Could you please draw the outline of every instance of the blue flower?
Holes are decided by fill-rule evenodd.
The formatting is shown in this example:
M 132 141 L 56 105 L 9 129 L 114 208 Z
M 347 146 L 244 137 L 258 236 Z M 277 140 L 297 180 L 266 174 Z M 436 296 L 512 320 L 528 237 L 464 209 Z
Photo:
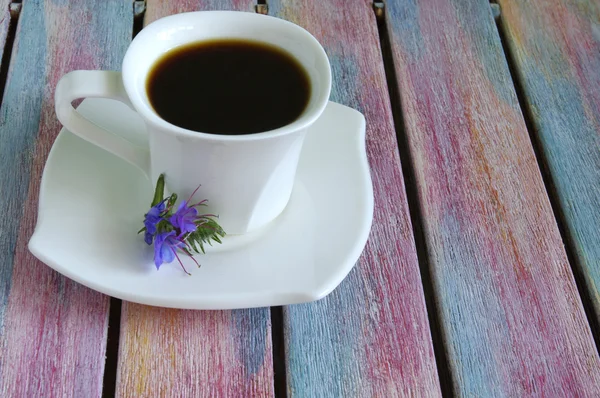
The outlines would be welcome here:
M 147 231 L 146 230 L 144 238 L 145 242 L 149 245 L 152 245 L 153 239 L 154 237 L 155 236 Z
M 175 231 L 170 231 L 157 234 L 154 244 L 154 261 L 157 269 L 164 263 L 169 263 L 173 261 L 176 255 L 176 250 L 185 246 L 184 242 L 177 238 Z
M 187 233 L 196 231 L 197 227 L 195 223 L 197 219 L 198 211 L 193 207 L 187 207 L 187 201 L 182 201 L 179 206 L 177 211 L 170 217 L 169 221 L 175 228 L 179 229 L 181 236 Z
M 157 225 L 162 219 L 161 214 L 165 209 L 165 202 L 163 201 L 156 205 L 152 207 L 145 216 L 144 225 L 146 229 L 145 236 L 145 242 L 151 246 L 153 238 L 157 231 Z

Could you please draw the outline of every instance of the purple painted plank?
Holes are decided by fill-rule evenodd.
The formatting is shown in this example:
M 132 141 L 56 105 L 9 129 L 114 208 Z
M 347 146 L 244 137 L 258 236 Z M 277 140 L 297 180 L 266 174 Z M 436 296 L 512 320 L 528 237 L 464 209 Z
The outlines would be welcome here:
M 518 67 L 517 74 L 522 83 L 526 104 L 543 151 L 566 223 L 566 232 L 589 291 L 597 320 L 600 320 L 600 102 L 600 3 L 596 0 L 569 1 L 557 0 L 551 2 L 545 1 L 501 0 L 502 23 L 510 50 Z
M 322 43 L 330 58 L 333 71 L 332 100 L 354 107 L 365 115 L 367 123 L 367 150 L 372 172 L 375 197 L 375 211 L 371 235 L 361 259 L 345 281 L 328 297 L 315 303 L 284 307 L 284 320 L 288 391 L 291 396 L 387 396 L 440 396 L 440 390 L 422 287 L 395 135 L 376 23 L 371 1 L 362 0 L 344 1 L 269 1 L 269 14 L 289 20 L 306 28 Z
M 273 395 L 273 372 L 270 313 L 266 308 L 229 311 L 197 311 L 164 309 L 123 302 L 117 386 L 117 396 L 223 396 L 260 397 Z M 165 16 L 180 12 L 219 9 L 253 11 L 254 3 L 249 0 L 242 0 L 221 2 L 192 0 L 182 0 L 166 2 L 155 0 L 148 0 L 145 18 L 145 24 Z
M 26 0 L 23 4 L 3 102 L 1 109 L 0 182 L 0 207 L 4 210 L 0 225 L 0 328 L 0 397 L 39 396 L 101 396 L 109 303 L 107 297 L 66 279 L 35 259 L 27 250 L 26 245 L 35 225 L 40 178 L 48 152 L 61 127 L 54 114 L 54 88 L 60 76 L 74 69 L 97 69 L 118 68 L 131 35 L 132 5 L 118 0 L 104 2 L 52 0 L 44 1 Z
M 441 314 L 443 335 L 455 394 L 464 396 L 600 396 L 600 362 L 546 192 L 516 96 L 488 0 L 433 0 L 425 2 L 390 0 L 387 4 L 387 16 L 402 107 L 415 174 L 433 283 Z

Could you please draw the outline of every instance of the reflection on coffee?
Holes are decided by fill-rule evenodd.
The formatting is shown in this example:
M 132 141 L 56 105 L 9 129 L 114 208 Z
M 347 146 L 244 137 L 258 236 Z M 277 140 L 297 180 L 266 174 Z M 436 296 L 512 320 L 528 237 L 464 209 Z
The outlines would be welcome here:
M 284 126 L 296 120 L 306 108 L 310 95 L 310 81 L 307 73 L 294 57 L 278 47 L 259 42 L 243 40 L 218 40 L 192 43 L 172 50 L 161 57 L 151 69 L 146 84 L 146 88 L 152 107 L 161 118 L 177 126 L 199 132 L 227 135 L 234 135 L 264 132 Z

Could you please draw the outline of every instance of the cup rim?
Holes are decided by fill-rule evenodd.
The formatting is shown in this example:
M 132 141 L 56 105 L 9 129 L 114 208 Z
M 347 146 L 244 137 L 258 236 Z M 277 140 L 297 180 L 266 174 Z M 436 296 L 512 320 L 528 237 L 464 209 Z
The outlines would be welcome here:
M 185 137 L 199 138 L 216 141 L 254 141 L 268 139 L 286 135 L 306 128 L 313 124 L 320 116 L 328 103 L 331 90 L 331 67 L 324 49 L 314 36 L 300 26 L 288 21 L 271 16 L 251 12 L 229 11 L 196 11 L 176 14 L 161 18 L 148 25 L 134 38 L 125 55 L 123 62 L 123 83 L 130 101 L 137 112 L 149 123 L 172 134 Z M 316 92 L 311 110 L 305 109 L 293 122 L 278 128 L 262 132 L 234 135 L 225 135 L 195 131 L 175 125 L 163 119 L 158 115 L 144 95 L 141 95 L 127 75 L 131 65 L 136 64 L 131 51 L 143 41 L 154 37 L 157 31 L 161 30 L 170 25 L 177 24 L 179 20 L 195 16 L 204 17 L 208 15 L 234 16 L 238 18 L 241 14 L 246 18 L 276 21 L 289 29 L 293 29 L 313 46 L 316 55 L 322 63 L 326 66 L 322 72 L 323 80 L 318 88 L 311 81 L 311 92 Z M 267 44 L 274 44 L 266 41 Z

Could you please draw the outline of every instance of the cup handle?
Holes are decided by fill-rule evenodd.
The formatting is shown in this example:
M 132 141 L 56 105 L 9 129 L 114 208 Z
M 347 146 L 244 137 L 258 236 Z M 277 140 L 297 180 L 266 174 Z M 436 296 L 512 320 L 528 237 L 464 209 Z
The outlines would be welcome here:
M 79 70 L 68 73 L 61 78 L 57 85 L 55 93 L 55 108 L 58 119 L 68 130 L 89 142 L 129 162 L 143 171 L 148 177 L 150 157 L 148 149 L 140 147 L 117 135 L 91 122 L 80 114 L 71 104 L 72 100 L 90 97 L 97 97 L 114 99 L 122 102 L 131 107 L 132 106 L 123 86 L 121 73 L 113 71 L 99 71 Z

